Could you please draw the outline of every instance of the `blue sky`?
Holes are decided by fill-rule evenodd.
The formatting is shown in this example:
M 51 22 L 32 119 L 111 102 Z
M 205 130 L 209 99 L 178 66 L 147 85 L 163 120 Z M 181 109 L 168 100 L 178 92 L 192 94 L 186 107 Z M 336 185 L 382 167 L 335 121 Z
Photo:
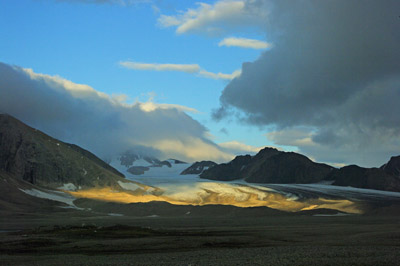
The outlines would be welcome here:
M 205 34 L 177 34 L 174 28 L 166 28 L 159 25 L 158 18 L 163 14 L 176 14 L 178 10 L 184 11 L 198 6 L 192 1 L 169 1 L 158 6 L 157 3 L 119 4 L 93 4 L 75 1 L 23 0 L 19 1 L 5 0 L 1 1 L 0 18 L 1 49 L 0 61 L 32 69 L 37 73 L 57 75 L 77 83 L 89 85 L 97 90 L 110 94 L 124 94 L 128 96 L 128 101 L 146 101 L 151 95 L 155 102 L 184 105 L 200 111 L 190 115 L 208 128 L 215 137 L 215 142 L 239 141 L 255 146 L 271 145 L 264 136 L 265 132 L 257 127 L 243 125 L 235 120 L 216 122 L 211 119 L 211 110 L 219 106 L 219 96 L 229 80 L 216 80 L 182 72 L 166 71 L 145 71 L 126 69 L 119 65 L 119 61 L 132 61 L 149 63 L 196 64 L 208 71 L 216 73 L 230 73 L 241 68 L 242 62 L 253 61 L 265 50 L 261 49 L 246 49 L 238 47 L 219 47 L 218 43 L 225 37 L 235 36 L 265 40 L 265 34 L 253 27 L 245 27 L 229 33 L 216 36 Z M 221 132 L 222 127 L 226 129 L 228 134 Z

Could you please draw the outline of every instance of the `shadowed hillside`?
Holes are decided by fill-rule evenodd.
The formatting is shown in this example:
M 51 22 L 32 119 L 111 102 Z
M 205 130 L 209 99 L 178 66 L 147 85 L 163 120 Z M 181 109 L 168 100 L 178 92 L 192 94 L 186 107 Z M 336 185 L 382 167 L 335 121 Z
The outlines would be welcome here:
M 114 186 L 118 180 L 122 180 L 124 176 L 116 170 L 101 160 L 93 154 L 75 145 L 62 142 L 47 135 L 40 131 L 30 127 L 9 115 L 4 114 L 0 116 L 0 170 L 1 170 L 18 179 L 26 181 L 30 183 L 42 186 L 55 188 L 67 183 L 72 183 L 77 187 Z

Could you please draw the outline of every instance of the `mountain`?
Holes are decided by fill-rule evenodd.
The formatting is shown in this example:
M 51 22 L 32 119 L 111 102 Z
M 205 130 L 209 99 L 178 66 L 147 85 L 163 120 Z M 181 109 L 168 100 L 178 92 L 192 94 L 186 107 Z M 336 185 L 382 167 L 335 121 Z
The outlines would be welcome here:
M 248 166 L 246 173 L 246 182 L 265 183 L 315 183 L 324 180 L 328 173 L 332 172 L 333 167 L 325 164 L 315 163 L 305 156 L 294 152 L 280 152 L 267 157 L 255 156 L 252 164 Z
M 254 156 L 247 155 L 243 156 L 238 156 L 230 162 L 217 165 L 201 173 L 200 178 L 223 181 L 228 181 L 242 179 L 251 183 L 263 183 L 290 184 L 295 183 L 299 184 L 316 183 L 321 181 L 330 180 L 333 185 L 342 186 L 391 191 L 400 191 L 400 156 L 392 157 L 389 162 L 378 168 L 365 168 L 354 165 L 346 166 L 339 169 L 334 168 L 328 165 L 314 162 L 305 156 L 297 153 L 279 151 L 276 149 L 267 147 Z
M 42 211 L 49 212 L 65 211 L 67 209 L 62 209 L 58 207 L 60 203 L 53 201 L 33 196 L 26 193 L 23 191 L 28 190 L 37 189 L 37 187 L 28 182 L 15 178 L 9 174 L 1 170 L 0 171 L 0 224 L 4 226 L 4 217 L 8 217 L 8 215 L 18 215 L 19 213 L 23 213 L 26 215 L 28 213 L 37 213 Z
M 228 163 L 223 163 L 215 166 L 202 172 L 200 175 L 201 178 L 223 181 L 230 181 L 243 178 L 243 171 L 250 162 L 252 158 L 250 155 L 246 155 L 242 156 L 236 156 L 233 160 Z
M 304 156 L 300 154 L 292 152 L 283 152 L 276 149 L 267 147 L 260 151 L 257 155 L 253 156 L 248 155 L 242 156 L 238 156 L 231 162 L 215 166 L 203 172 L 200 176 L 202 178 L 225 181 L 243 179 L 248 182 L 259 183 L 311 183 L 323 180 L 333 169 L 333 167 L 323 164 L 316 163 Z
M 125 180 L 124 175 L 113 168 L 88 151 L 83 149 L 76 145 L 65 143 L 49 136 L 42 132 L 26 125 L 12 116 L 5 114 L 0 114 L 0 170 L 10 176 L 42 187 L 55 188 L 69 184 L 69 187 L 78 188 L 100 187 L 107 186 L 111 187 L 118 186 L 118 181 Z
M 349 165 L 351 166 L 346 166 L 339 169 L 335 169 L 330 175 L 328 175 L 327 179 L 334 180 L 333 185 L 342 186 L 349 186 L 353 187 L 371 189 L 391 191 L 400 191 L 400 175 L 394 175 L 396 168 L 389 167 L 377 168 L 366 168 L 360 167 L 356 165 Z
M 400 156 L 394 156 L 389 160 L 390 161 L 379 168 L 381 169 L 387 173 L 395 176 L 400 177 Z
M 154 168 L 160 168 L 164 169 L 173 167 L 175 165 L 184 165 L 188 163 L 175 159 L 169 159 L 162 161 L 153 156 L 145 155 L 140 154 L 135 152 L 135 150 L 128 150 L 109 161 L 109 165 L 117 169 L 128 177 L 132 175 L 135 176 L 142 175 Z
M 212 161 L 200 161 L 202 162 L 197 162 L 193 163 L 190 167 L 187 168 L 179 174 L 184 175 L 194 174 L 198 175 L 202 173 L 203 173 L 203 171 L 207 170 L 212 167 L 218 164 Z

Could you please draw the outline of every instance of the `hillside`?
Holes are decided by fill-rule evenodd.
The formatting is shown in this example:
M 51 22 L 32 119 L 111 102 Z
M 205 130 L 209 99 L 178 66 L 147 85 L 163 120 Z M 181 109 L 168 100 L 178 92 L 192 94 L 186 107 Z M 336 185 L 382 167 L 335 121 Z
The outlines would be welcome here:
M 332 171 L 333 167 L 323 164 L 315 163 L 303 155 L 291 152 L 283 152 L 273 148 L 265 148 L 253 157 L 249 155 L 243 156 L 238 156 L 229 163 L 217 165 L 203 172 L 200 176 L 202 178 L 227 181 L 230 180 L 243 179 L 248 182 L 259 183 L 309 183 L 321 181 L 326 177 L 328 173 Z
M 28 126 L 10 115 L 2 114 L 0 117 L 0 170 L 17 179 L 26 181 L 32 184 L 50 188 L 56 188 L 64 185 L 70 183 L 77 188 L 84 188 L 100 186 L 115 186 L 119 180 L 123 180 L 124 176 L 113 168 L 88 151 L 81 148 L 76 145 L 65 143 L 49 136 L 38 130 Z
M 197 162 L 193 163 L 190 167 L 187 168 L 179 174 L 184 175 L 195 174 L 199 175 L 200 174 L 204 171 L 218 164 L 212 161 L 200 161 L 202 162 Z
M 334 180 L 333 185 L 344 186 L 348 186 L 360 188 L 372 189 L 392 191 L 400 191 L 400 176 L 396 176 L 387 172 L 383 169 L 377 168 L 366 168 L 360 167 L 356 165 L 350 165 L 334 171 L 326 178 L 329 179 Z

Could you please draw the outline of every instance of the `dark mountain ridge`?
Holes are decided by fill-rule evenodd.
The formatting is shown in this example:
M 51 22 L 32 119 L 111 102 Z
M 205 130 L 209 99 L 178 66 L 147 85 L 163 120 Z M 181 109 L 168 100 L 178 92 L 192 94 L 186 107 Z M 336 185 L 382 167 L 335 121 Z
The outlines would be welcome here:
M 333 167 L 323 164 L 315 163 L 303 155 L 291 152 L 283 152 L 276 149 L 267 147 L 261 150 L 257 155 L 253 156 L 248 155 L 242 156 L 238 156 L 229 163 L 217 165 L 203 172 L 200 176 L 202 178 L 227 181 L 239 179 L 243 179 L 248 182 L 259 183 L 308 183 L 317 182 L 323 180 L 329 172 L 333 171 Z
M 347 166 L 337 169 L 326 164 L 318 163 L 314 162 L 305 156 L 294 152 L 285 152 L 272 148 L 266 147 L 254 156 L 247 155 L 243 156 L 238 156 L 230 162 L 216 165 L 204 171 L 200 174 L 200 178 L 223 181 L 228 181 L 241 179 L 251 183 L 266 183 L 287 184 L 296 183 L 300 184 L 313 183 L 329 180 L 333 182 L 333 185 L 392 191 L 400 191 L 400 156 L 392 157 L 388 163 L 379 168 L 364 168 L 354 165 Z
M 200 161 L 202 162 L 197 162 L 193 163 L 190 167 L 186 168 L 185 170 L 181 172 L 181 175 L 195 174 L 199 175 L 200 174 L 204 171 L 218 164 L 212 161 Z
M 380 169 L 381 169 L 387 173 L 395 176 L 399 176 L 400 178 L 400 155 L 398 156 L 393 156 L 389 161 L 389 162 L 381 166 Z
M 360 188 L 393 191 L 400 191 L 400 176 L 397 176 L 390 173 L 381 168 L 366 168 L 360 167 L 356 165 L 350 165 L 334 170 L 331 174 L 327 176 L 327 179 L 334 181 L 332 185 L 344 186 L 348 186 Z
M 0 114 L 0 170 L 18 179 L 26 181 L 32 184 L 39 185 L 44 187 L 55 188 L 67 183 L 72 183 L 78 187 L 113 186 L 120 180 L 124 180 L 124 175 L 113 168 L 88 151 L 83 149 L 76 145 L 63 142 L 53 138 L 38 130 L 28 126 L 10 115 L 4 114 Z

